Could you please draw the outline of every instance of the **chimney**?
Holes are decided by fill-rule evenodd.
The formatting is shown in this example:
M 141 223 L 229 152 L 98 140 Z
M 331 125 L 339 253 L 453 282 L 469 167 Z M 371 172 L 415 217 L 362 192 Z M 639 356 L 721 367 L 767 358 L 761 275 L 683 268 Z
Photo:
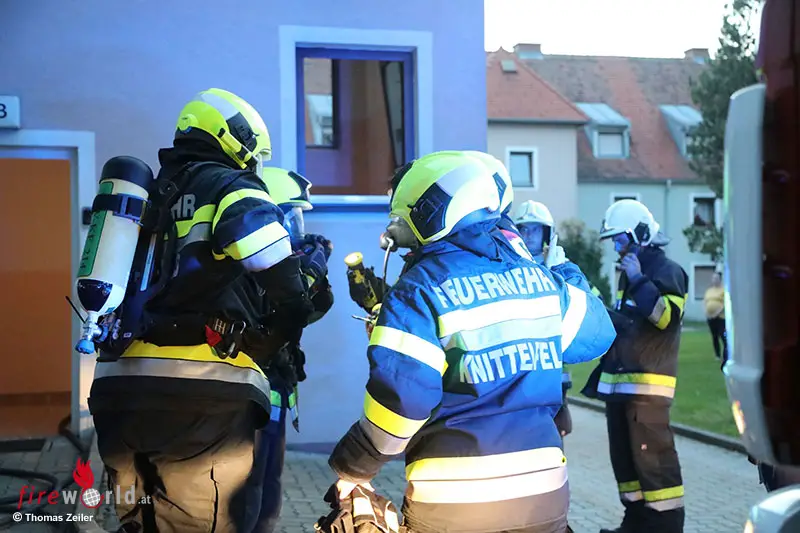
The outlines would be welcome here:
M 685 51 L 685 59 L 691 60 L 697 63 L 702 64 L 706 63 L 710 59 L 709 50 L 704 48 L 693 48 Z
M 541 51 L 541 44 L 527 43 L 520 43 L 514 46 L 514 53 L 521 59 L 540 59 L 544 56 Z

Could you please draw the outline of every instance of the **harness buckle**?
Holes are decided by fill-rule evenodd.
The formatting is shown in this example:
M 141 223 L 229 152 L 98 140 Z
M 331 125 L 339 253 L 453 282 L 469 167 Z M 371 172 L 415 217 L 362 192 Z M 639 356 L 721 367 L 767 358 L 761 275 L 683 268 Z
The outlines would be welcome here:
M 212 318 L 206 328 L 206 338 L 208 343 L 215 351 L 220 358 L 224 360 L 229 357 L 235 359 L 238 355 L 242 341 L 243 333 L 247 326 L 246 322 L 239 320 L 232 322 L 227 322 L 218 318 Z M 217 348 L 220 344 L 227 345 L 226 349 Z

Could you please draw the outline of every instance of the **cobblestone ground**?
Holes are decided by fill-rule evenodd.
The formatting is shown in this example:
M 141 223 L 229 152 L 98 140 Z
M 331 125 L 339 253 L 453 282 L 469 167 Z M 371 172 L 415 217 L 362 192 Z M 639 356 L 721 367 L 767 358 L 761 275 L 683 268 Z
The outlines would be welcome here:
M 0 468 L 15 469 L 48 473 L 61 480 L 71 480 L 78 455 L 77 449 L 64 436 L 48 439 L 42 451 L 30 452 L 21 452 L 0 454 Z M 32 500 L 35 504 L 39 491 L 43 490 L 48 486 L 45 482 L 35 480 L 0 476 L 0 498 L 18 498 L 22 489 L 27 486 L 25 493 L 27 498 L 31 492 L 30 484 L 37 493 Z M 20 523 L 5 524 L 12 515 L 0 512 L 0 531 L 11 530 L 21 533 L 50 533 L 56 530 L 49 524 L 42 522 L 32 522 L 30 518 L 24 517 Z M 57 505 L 46 505 L 46 511 L 49 515 L 65 516 L 74 510 L 74 506 L 62 503 Z M 74 490 L 76 486 L 72 485 L 69 490 Z
M 767 495 L 759 484 L 756 470 L 743 455 L 677 436 L 677 442 L 686 488 L 687 521 L 684 533 L 734 533 L 742 531 L 750 507 Z M 571 408 L 573 418 L 574 432 L 566 439 L 566 454 L 568 458 L 571 491 L 570 524 L 577 533 L 597 533 L 601 527 L 617 527 L 623 515 L 609 461 L 605 420 L 602 414 L 575 406 Z M 280 533 L 302 533 L 313 530 L 313 522 L 327 510 L 321 498 L 333 479 L 324 456 L 291 452 L 287 458 L 284 501 Z M 375 483 L 376 488 L 400 505 L 404 486 L 402 463 L 391 463 L 384 468 Z
M 759 483 L 756 470 L 743 455 L 677 436 L 677 444 L 682 466 L 686 489 L 687 521 L 685 533 L 736 533 L 741 531 L 750 507 L 766 495 Z M 572 410 L 574 433 L 567 438 L 566 445 L 572 494 L 570 513 L 570 523 L 577 533 L 597 533 L 601 527 L 618 526 L 622 514 L 609 462 L 605 422 L 602 414 L 575 406 Z M 323 455 L 288 452 L 284 477 L 284 503 L 279 533 L 303 533 L 313 531 L 313 523 L 329 510 L 321 498 L 334 479 Z M 0 465 L 8 468 L 55 469 L 68 476 L 74 466 L 75 455 L 65 440 L 59 458 L 52 454 L 11 454 L 0 457 Z M 377 490 L 391 498 L 398 506 L 402 503 L 404 484 L 402 462 L 392 462 L 384 467 L 374 484 Z M 112 530 L 115 522 L 112 509 L 103 506 L 98 511 L 96 520 L 108 530 Z M 19 490 L 20 482 L 0 477 L 0 497 Z M 36 533 L 49 531 L 45 524 L 17 526 L 14 531 Z M 91 463 L 100 462 L 95 454 Z M 86 523 L 84 531 L 92 531 Z

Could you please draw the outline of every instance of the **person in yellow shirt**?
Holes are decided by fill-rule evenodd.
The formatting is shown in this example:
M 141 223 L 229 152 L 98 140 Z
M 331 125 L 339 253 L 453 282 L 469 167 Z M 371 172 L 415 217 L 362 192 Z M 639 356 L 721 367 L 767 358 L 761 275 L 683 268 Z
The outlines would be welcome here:
M 725 331 L 724 302 L 724 290 L 720 273 L 714 273 L 711 280 L 711 284 L 704 294 L 704 304 L 707 320 L 712 337 L 713 345 L 716 357 L 720 360 L 723 367 L 727 359 L 727 347 Z

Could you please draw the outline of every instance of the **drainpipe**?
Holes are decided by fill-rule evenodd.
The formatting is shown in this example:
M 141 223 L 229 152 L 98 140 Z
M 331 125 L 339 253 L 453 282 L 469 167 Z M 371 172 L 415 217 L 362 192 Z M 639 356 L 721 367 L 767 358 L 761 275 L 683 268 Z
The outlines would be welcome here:
M 667 233 L 669 226 L 669 211 L 670 203 L 669 199 L 672 185 L 672 180 L 668 179 L 666 182 L 664 196 L 664 211 L 663 226 L 665 235 L 669 237 L 675 237 L 671 236 Z

